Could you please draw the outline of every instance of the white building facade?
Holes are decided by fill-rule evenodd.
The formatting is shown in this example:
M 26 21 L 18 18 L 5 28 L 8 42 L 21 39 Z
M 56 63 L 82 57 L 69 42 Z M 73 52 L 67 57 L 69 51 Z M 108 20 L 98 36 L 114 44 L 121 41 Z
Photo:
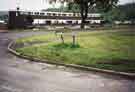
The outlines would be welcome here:
M 64 25 L 73 24 L 81 24 L 81 17 L 80 13 L 63 12 L 52 12 L 44 11 L 46 12 L 36 11 L 21 11 L 20 14 L 24 15 L 28 15 L 35 16 L 34 18 L 33 25 L 42 24 L 40 25 L 47 24 L 51 25 L 60 24 L 66 24 Z M 88 13 L 88 18 L 86 20 L 88 24 L 100 24 L 102 20 L 101 19 L 101 14 L 97 13 Z

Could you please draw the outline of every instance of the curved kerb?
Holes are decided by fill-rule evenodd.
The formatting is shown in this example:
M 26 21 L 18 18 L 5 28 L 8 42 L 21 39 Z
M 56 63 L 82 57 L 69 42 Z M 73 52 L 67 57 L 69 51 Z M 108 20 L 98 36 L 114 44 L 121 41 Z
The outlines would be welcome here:
M 45 63 L 58 65 L 63 66 L 74 68 L 84 70 L 97 72 L 104 73 L 108 74 L 115 75 L 123 77 L 130 79 L 135 79 L 135 73 L 129 73 L 123 72 L 119 72 L 111 70 L 102 69 L 90 67 L 81 66 L 81 65 L 67 64 L 55 62 L 52 62 L 48 60 L 43 60 L 36 58 L 24 55 L 23 55 L 19 53 L 15 51 L 17 50 L 12 49 L 12 47 L 15 43 L 15 41 L 11 41 L 8 46 L 8 51 L 17 56 L 21 58 L 30 60 L 31 61 L 37 62 L 37 61 L 41 63 Z

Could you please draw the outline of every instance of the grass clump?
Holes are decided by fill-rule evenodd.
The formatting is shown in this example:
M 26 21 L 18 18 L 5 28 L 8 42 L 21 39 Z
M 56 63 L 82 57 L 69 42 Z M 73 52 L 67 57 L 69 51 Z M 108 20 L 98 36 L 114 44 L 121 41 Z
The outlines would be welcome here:
M 65 44 L 61 43 L 60 44 L 56 44 L 51 47 L 53 47 L 59 49 L 64 49 L 68 48 L 71 49 L 76 48 L 80 48 L 80 45 L 78 44 L 73 45 L 72 43 L 63 43 Z

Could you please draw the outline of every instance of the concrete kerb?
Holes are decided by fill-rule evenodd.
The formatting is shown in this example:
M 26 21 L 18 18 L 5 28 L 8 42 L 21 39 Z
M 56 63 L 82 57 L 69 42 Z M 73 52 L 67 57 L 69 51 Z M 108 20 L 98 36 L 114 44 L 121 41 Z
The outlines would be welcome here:
M 15 44 L 15 41 L 11 41 L 8 46 L 8 51 L 13 54 L 21 58 L 30 60 L 31 61 L 37 62 L 37 61 L 41 63 L 45 63 L 58 65 L 68 67 L 74 68 L 82 70 L 91 71 L 103 73 L 114 75 L 120 76 L 126 78 L 131 79 L 135 79 L 135 73 L 131 73 L 121 72 L 117 72 L 112 70 L 98 69 L 100 68 L 87 67 L 79 65 L 69 64 L 60 63 L 56 62 L 52 62 L 48 60 L 43 60 L 36 58 L 24 55 L 21 54 L 17 52 L 13 49 L 12 48 L 13 44 Z

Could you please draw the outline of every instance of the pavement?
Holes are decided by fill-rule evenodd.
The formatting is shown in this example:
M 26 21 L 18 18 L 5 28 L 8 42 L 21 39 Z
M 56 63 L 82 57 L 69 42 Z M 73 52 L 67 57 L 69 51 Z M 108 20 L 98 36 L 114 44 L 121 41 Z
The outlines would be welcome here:
M 126 79 L 119 76 L 117 76 L 105 74 L 94 72 L 78 70 L 61 66 L 52 65 L 44 63 L 40 63 L 32 62 L 31 61 L 19 58 L 9 53 L 7 49 L 7 46 L 11 40 L 12 39 L 16 39 L 22 37 L 30 36 L 32 35 L 47 34 L 47 32 L 11 32 L 9 33 L 0 33 L 0 92 L 135 92 L 135 80 Z
M 0 29 L 0 33 L 4 32 L 2 33 L 7 32 L 9 31 L 6 29 Z

